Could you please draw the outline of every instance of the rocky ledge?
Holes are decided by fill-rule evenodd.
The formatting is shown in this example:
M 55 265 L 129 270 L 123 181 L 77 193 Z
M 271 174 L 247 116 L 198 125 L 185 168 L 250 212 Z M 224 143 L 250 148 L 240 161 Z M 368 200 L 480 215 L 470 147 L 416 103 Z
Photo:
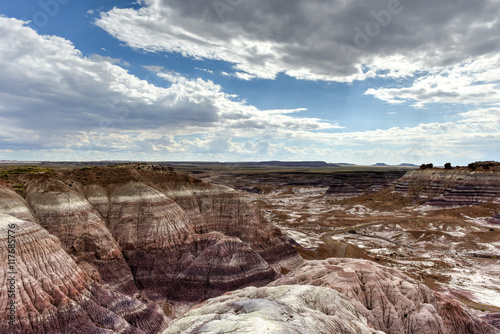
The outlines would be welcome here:
M 330 185 L 325 194 L 328 199 L 339 200 L 347 199 L 379 191 L 386 188 L 405 175 L 406 171 L 404 170 L 395 170 L 391 171 L 382 171 L 346 172 L 340 172 L 332 173 L 329 177 L 331 178 Z
M 406 174 L 395 183 L 395 191 L 421 204 L 425 204 L 438 207 L 456 207 L 468 205 L 475 205 L 486 203 L 500 204 L 500 171 L 497 169 L 473 169 L 469 168 L 439 169 L 430 169 L 411 171 Z

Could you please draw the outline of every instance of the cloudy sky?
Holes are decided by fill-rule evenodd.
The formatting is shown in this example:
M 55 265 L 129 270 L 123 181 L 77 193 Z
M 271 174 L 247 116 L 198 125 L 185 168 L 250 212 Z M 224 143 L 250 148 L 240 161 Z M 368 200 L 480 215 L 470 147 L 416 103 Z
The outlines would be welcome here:
M 426 163 L 463 165 L 476 160 L 500 160 L 500 0 L 486 0 L 152 0 L 126 1 L 26 0 L 0 2 L 0 160 L 205 160 L 216 161 L 319 160 L 362 164 L 385 163 Z

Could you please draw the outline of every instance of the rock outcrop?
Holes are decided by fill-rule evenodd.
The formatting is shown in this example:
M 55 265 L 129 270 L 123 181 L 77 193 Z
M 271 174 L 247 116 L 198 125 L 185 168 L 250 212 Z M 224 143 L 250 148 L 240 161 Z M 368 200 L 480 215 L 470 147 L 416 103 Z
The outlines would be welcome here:
M 500 227 L 500 214 L 498 214 L 494 216 L 486 219 L 486 221 L 490 224 L 495 225 L 499 225 Z
M 10 215 L 0 214 L 0 258 L 2 265 L 0 269 L 0 310 L 0 333 L 52 333 L 56 334 L 77 333 L 156 333 L 166 327 L 167 319 L 157 305 L 143 302 L 105 288 L 91 279 L 72 259 L 61 247 L 60 241 L 36 223 L 20 220 Z
M 497 314 L 489 314 L 483 317 L 484 320 L 493 326 L 500 330 L 500 313 L 495 313 Z
M 334 180 L 325 194 L 325 196 L 339 200 L 347 199 L 359 196 L 365 193 L 362 189 L 356 188 L 350 184 L 339 180 Z
M 268 286 L 275 286 L 295 284 L 308 284 L 331 288 L 345 295 L 353 304 L 358 312 L 366 318 L 369 325 L 388 334 L 413 333 L 460 334 L 473 333 L 499 333 L 493 327 L 475 316 L 457 303 L 435 293 L 424 285 L 394 269 L 381 266 L 373 262 L 365 260 L 343 259 L 331 258 L 323 261 L 308 261 L 285 276 L 273 282 Z
M 395 191 L 420 203 L 438 207 L 454 207 L 487 203 L 500 204 L 500 172 L 489 170 L 472 170 L 468 168 L 457 168 L 452 170 L 436 169 L 430 169 L 407 172 L 395 185 Z
M 230 293 L 207 301 L 188 312 L 171 324 L 164 334 L 238 333 L 257 333 L 261 334 L 298 333 L 317 334 L 321 333 L 384 334 L 368 327 L 365 320 L 356 310 L 352 303 L 343 296 L 332 289 L 310 286 L 280 286 L 278 287 L 248 288 Z
M 363 172 L 336 172 L 329 175 L 332 178 L 329 189 L 326 191 L 325 196 L 332 199 L 339 200 L 347 199 L 374 192 L 379 191 L 389 186 L 404 175 L 406 171 L 402 170 L 396 171 L 375 171 L 371 172 L 367 171 Z

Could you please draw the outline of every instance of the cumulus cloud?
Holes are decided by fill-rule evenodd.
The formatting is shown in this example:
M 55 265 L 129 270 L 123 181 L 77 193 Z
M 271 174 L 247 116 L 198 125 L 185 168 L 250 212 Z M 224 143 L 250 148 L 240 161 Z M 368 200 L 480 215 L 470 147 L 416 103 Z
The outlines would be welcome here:
M 372 95 L 391 104 L 397 104 L 407 102 L 411 102 L 416 108 L 423 108 L 427 105 L 433 103 L 439 103 L 473 105 L 479 105 L 483 104 L 492 105 L 500 105 L 500 90 L 498 86 L 498 81 L 500 77 L 500 55 L 496 55 L 481 56 L 476 59 L 450 67 L 439 69 L 427 74 L 423 75 L 414 81 L 409 87 L 393 88 L 384 88 L 370 89 L 366 91 L 366 95 Z
M 445 157 L 468 160 L 481 157 L 476 147 L 499 147 L 500 141 L 497 39 L 497 2 L 482 0 L 476 5 L 463 1 L 401 1 L 402 12 L 391 15 L 391 21 L 364 47 L 355 41 L 356 27 L 364 28 L 366 23 L 376 20 L 370 11 L 388 10 L 390 1 L 373 1 L 368 4 L 360 1 L 230 1 L 231 6 L 214 9 L 212 1 L 145 0 L 141 9 L 114 9 L 101 15 L 96 24 L 134 48 L 148 51 L 177 52 L 189 57 L 224 60 L 233 63 L 235 72 L 227 74 L 242 79 L 273 78 L 282 72 L 299 79 L 345 81 L 370 78 L 406 78 L 407 87 L 375 88 L 365 93 L 390 103 L 412 102 L 418 108 L 433 103 L 486 104 L 476 108 L 467 108 L 446 122 L 423 123 L 416 126 L 356 131 L 309 115 L 306 108 L 262 110 L 247 103 L 238 96 L 226 93 L 221 86 L 209 80 L 190 78 L 158 66 L 145 67 L 158 79 L 168 82 L 167 87 L 151 84 L 129 73 L 125 61 L 98 55 L 86 57 L 68 40 L 55 36 L 40 35 L 19 20 L 0 17 L 0 149 L 3 155 L 16 152 L 26 159 L 92 160 L 97 159 L 162 160 L 225 160 L 304 159 L 366 163 L 430 162 Z M 470 17 L 468 28 L 455 24 Z
M 254 77 L 272 79 L 282 72 L 298 79 L 350 82 L 378 76 L 385 77 L 410 77 L 421 71 L 426 71 L 458 65 L 480 57 L 498 53 L 500 46 L 500 20 L 500 2 L 493 0 L 480 0 L 476 1 L 456 0 L 435 1 L 431 0 L 375 0 L 371 1 L 275 0 L 234 1 L 222 0 L 212 1 L 196 0 L 143 0 L 141 8 L 115 8 L 107 12 L 102 12 L 95 24 L 133 48 L 154 52 L 177 52 L 189 57 L 222 60 L 234 64 L 236 75 L 246 80 Z
M 136 77 L 119 65 L 126 65 L 123 61 L 96 55 L 85 57 L 68 40 L 55 36 L 40 35 L 19 20 L 0 17 L 0 116 L 3 125 L 0 136 L 2 146 L 60 147 L 76 139 L 79 143 L 78 133 L 117 132 L 138 133 L 146 131 L 181 132 L 190 128 L 222 128 L 226 126 L 245 129 L 287 127 L 306 130 L 311 129 L 330 129 L 338 126 L 315 118 L 302 118 L 290 116 L 288 111 L 272 111 L 260 110 L 239 100 L 237 96 L 226 94 L 218 84 L 200 79 L 188 79 L 179 74 L 166 72 L 160 67 L 149 67 L 161 79 L 172 83 L 168 88 L 158 87 Z M 127 143 L 121 137 L 116 143 Z

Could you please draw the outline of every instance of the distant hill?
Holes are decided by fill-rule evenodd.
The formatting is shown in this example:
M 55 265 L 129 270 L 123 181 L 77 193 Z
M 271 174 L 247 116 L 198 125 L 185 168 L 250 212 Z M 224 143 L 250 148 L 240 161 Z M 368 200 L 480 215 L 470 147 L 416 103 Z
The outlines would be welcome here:
M 166 164 L 174 166 L 179 165 L 183 165 L 187 163 L 192 163 L 196 165 L 201 165 L 205 164 L 208 165 L 219 164 L 225 166 L 249 167 L 262 166 L 287 167 L 327 167 L 333 165 L 327 163 L 323 161 L 259 161 L 253 161 L 249 162 L 169 162 Z M 158 164 L 164 164 L 163 162 Z
M 349 163 L 330 163 L 327 165 L 332 166 L 355 166 L 355 164 Z
M 262 161 L 264 162 L 251 163 L 249 164 L 256 165 L 276 166 L 293 167 L 325 167 L 329 166 L 329 164 L 323 161 Z
M 398 165 L 391 165 L 384 163 L 377 163 L 371 166 L 384 167 L 394 166 L 401 167 L 417 167 L 419 166 L 409 163 L 402 163 Z

